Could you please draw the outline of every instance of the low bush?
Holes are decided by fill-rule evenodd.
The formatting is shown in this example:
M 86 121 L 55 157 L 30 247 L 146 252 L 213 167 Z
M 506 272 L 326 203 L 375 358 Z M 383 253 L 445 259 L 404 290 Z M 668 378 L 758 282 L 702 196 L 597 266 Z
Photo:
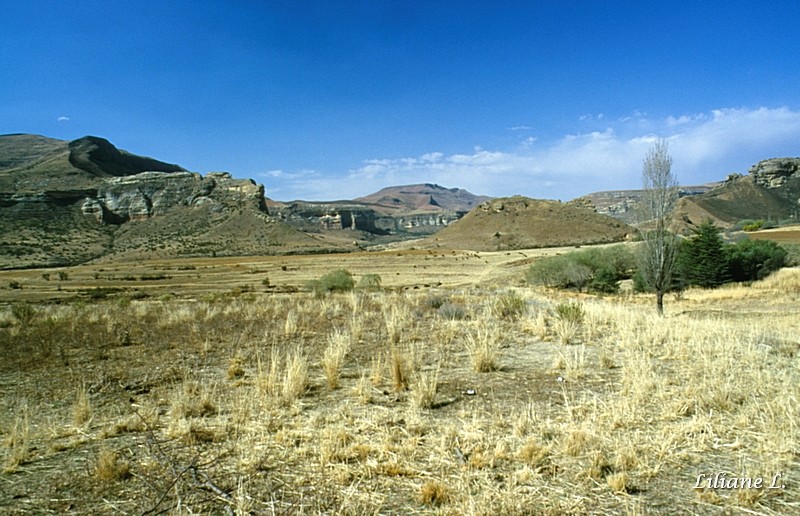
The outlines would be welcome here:
M 380 275 L 376 274 L 366 274 L 361 277 L 358 284 L 358 289 L 362 290 L 371 291 L 377 291 L 381 290 L 381 279 Z
M 454 320 L 462 320 L 466 318 L 466 311 L 463 306 L 448 302 L 446 302 L 438 308 L 437 312 L 439 316 L 445 319 Z
M 767 240 L 743 240 L 734 245 L 727 248 L 727 263 L 731 280 L 738 282 L 754 281 L 762 279 L 785 265 L 788 254 L 786 250 L 775 242 Z
M 318 296 L 333 292 L 345 292 L 353 290 L 355 283 L 352 274 L 345 269 L 339 269 L 322 276 L 320 279 L 310 282 L 310 286 L 313 292 Z
M 624 246 L 618 246 L 592 248 L 540 260 L 533 264 L 528 270 L 527 279 L 529 283 L 543 286 L 582 291 L 587 288 L 591 291 L 603 293 L 613 293 L 618 291 L 618 284 L 619 280 L 630 278 L 635 270 L 635 256 Z
M 492 308 L 495 315 L 499 317 L 514 320 L 523 315 L 526 309 L 526 304 L 524 298 L 513 292 L 511 292 L 500 296 L 496 299 Z

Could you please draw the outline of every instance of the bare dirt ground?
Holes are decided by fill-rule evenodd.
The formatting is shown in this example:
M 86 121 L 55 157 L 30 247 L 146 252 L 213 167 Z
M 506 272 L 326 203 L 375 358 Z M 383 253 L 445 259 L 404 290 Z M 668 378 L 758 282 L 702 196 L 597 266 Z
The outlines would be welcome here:
M 667 299 L 667 317 L 655 317 L 650 296 L 619 295 L 602 298 L 534 289 L 523 285 L 525 269 L 536 257 L 569 249 L 489 253 L 405 250 L 339 255 L 168 260 L 143 263 L 104 263 L 63 269 L 0 271 L 0 511 L 5 513 L 470 514 L 788 514 L 800 512 L 800 375 L 799 270 L 786 269 L 755 285 L 686 292 L 681 299 Z M 359 277 L 379 273 L 384 290 L 315 296 L 306 290 L 307 282 L 340 267 Z M 705 483 L 714 477 L 762 479 L 768 486 L 730 489 Z

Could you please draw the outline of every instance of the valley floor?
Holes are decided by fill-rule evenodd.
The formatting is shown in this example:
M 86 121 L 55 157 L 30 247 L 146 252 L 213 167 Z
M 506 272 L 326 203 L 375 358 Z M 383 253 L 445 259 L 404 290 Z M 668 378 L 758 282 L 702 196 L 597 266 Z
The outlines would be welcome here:
M 63 269 L 0 271 L 0 494 L 1 512 L 316 514 L 783 514 L 800 512 L 800 323 L 795 315 L 800 298 L 800 269 L 785 269 L 754 285 L 687 291 L 680 299 L 667 298 L 665 318 L 656 317 L 651 297 L 625 294 L 603 298 L 532 289 L 522 282 L 525 269 L 537 256 L 562 250 L 491 253 L 400 251 L 338 255 L 97 264 Z M 380 274 L 384 289 L 316 297 L 305 289 L 306 282 L 341 267 L 356 275 Z M 719 488 L 722 478 L 763 479 L 761 488 Z

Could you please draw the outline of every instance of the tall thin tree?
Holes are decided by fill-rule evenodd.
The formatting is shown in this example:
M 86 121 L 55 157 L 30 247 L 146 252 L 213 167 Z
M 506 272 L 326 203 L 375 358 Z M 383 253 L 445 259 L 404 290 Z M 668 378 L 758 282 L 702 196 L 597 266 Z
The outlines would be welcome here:
M 651 290 L 655 292 L 657 311 L 663 316 L 663 295 L 670 289 L 678 251 L 678 238 L 668 230 L 669 221 L 676 207 L 678 199 L 678 183 L 672 172 L 672 159 L 668 152 L 667 142 L 662 139 L 655 142 L 648 151 L 644 160 L 642 176 L 643 190 L 639 216 L 640 230 L 643 243 L 639 256 L 639 266 L 642 277 Z

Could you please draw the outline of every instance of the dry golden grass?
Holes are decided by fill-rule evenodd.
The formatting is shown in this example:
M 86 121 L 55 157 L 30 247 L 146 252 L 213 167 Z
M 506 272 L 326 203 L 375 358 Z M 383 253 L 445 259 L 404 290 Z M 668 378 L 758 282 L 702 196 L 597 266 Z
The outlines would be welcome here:
M 125 460 L 121 458 L 117 452 L 103 447 L 98 454 L 95 464 L 94 474 L 97 479 L 104 482 L 118 481 L 126 479 L 131 475 L 130 470 L 130 464 Z
M 796 445 L 800 440 L 800 323 L 796 316 L 800 270 L 784 270 L 762 282 L 715 291 L 691 290 L 681 300 L 667 299 L 665 317 L 656 317 L 650 296 L 574 297 L 515 286 L 527 309 L 512 315 L 496 301 L 511 286 L 502 283 L 521 256 L 496 255 L 479 269 L 475 259 L 460 255 L 437 272 L 443 279 L 464 260 L 479 280 L 471 286 L 440 286 L 434 293 L 466 308 L 468 319 L 447 321 L 426 305 L 429 289 L 335 295 L 319 300 L 304 292 L 229 292 L 227 285 L 215 296 L 182 295 L 123 300 L 123 293 L 103 300 L 36 305 L 31 324 L 22 327 L 0 306 L 0 360 L 1 506 L 12 512 L 133 512 L 405 514 L 620 514 L 730 513 L 789 514 L 797 511 L 800 497 L 793 483 L 800 473 Z M 698 476 L 721 472 L 771 479 L 781 472 L 786 489 L 694 489 Z M 337 261 L 323 257 L 282 258 L 269 273 L 273 285 L 286 285 L 290 274 L 313 276 Z M 581 304 L 583 316 L 568 347 L 558 333 L 557 307 L 566 301 Z M 422 252 L 415 265 L 451 259 Z M 52 293 L 29 284 L 22 291 L 31 298 Z M 210 282 L 227 275 L 209 265 Z M 378 264 L 390 285 L 388 269 L 401 261 Z M 246 278 L 252 265 L 244 259 L 239 278 Z M 77 417 L 75 406 L 88 406 L 88 416 Z
M 333 332 L 328 335 L 328 344 L 325 349 L 322 361 L 322 368 L 326 378 L 327 386 L 331 389 L 335 389 L 339 387 L 339 383 L 341 372 L 345 357 L 351 346 L 351 335 L 337 328 Z

